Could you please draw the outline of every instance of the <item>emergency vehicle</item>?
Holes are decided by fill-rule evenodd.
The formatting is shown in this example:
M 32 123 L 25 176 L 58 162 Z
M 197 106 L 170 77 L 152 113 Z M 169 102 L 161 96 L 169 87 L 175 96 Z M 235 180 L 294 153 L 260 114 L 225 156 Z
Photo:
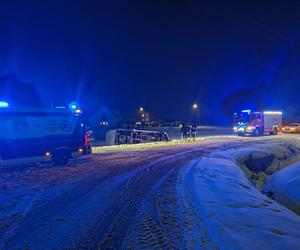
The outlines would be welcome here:
M 73 157 L 91 154 L 91 141 L 90 132 L 83 120 L 80 109 L 58 108 L 11 108 L 8 106 L 0 108 L 0 165 L 25 163 L 30 162 L 36 162 L 51 161 L 56 165 L 65 165 Z
M 233 129 L 234 133 L 241 136 L 244 135 L 251 135 L 258 136 L 263 135 L 267 133 L 271 135 L 275 135 L 279 132 L 282 125 L 282 111 L 270 111 L 258 112 L 254 112 L 250 110 L 242 110 L 239 114 L 235 113 L 235 123 Z

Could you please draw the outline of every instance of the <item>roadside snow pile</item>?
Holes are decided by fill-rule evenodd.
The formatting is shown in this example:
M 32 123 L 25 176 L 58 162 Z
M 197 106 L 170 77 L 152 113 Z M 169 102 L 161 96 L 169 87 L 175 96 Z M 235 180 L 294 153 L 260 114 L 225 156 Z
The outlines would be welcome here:
M 181 139 L 172 139 L 171 141 L 165 142 L 167 141 L 157 142 L 140 143 L 134 144 L 125 144 L 106 146 L 97 146 L 93 147 L 93 153 L 102 153 L 118 151 L 127 151 L 145 150 L 161 148 L 166 147 L 172 147 L 182 145 L 182 146 L 187 145 L 192 145 L 199 142 L 212 141 L 216 141 L 232 139 L 236 139 L 236 137 L 232 135 L 224 135 L 220 136 L 214 136 L 198 137 L 194 139 L 183 140 Z
M 300 217 L 295 214 L 286 208 L 280 205 L 264 195 L 251 184 L 241 169 L 234 161 L 218 157 L 218 158 L 212 156 L 189 163 L 182 171 L 179 176 L 179 183 L 182 183 L 183 187 L 178 186 L 177 191 L 185 194 L 181 194 L 177 195 L 183 199 L 191 194 L 196 205 L 199 216 L 199 222 L 202 227 L 206 227 L 207 235 L 206 241 L 210 242 L 214 249 L 299 249 L 300 243 Z
M 248 145 L 247 147 L 230 149 L 231 150 L 218 151 L 210 155 L 213 157 L 226 159 L 231 160 L 237 162 L 240 167 L 244 170 L 251 182 L 258 186 L 262 187 L 266 180 L 267 176 L 271 175 L 281 169 L 299 160 L 300 160 L 300 140 L 289 140 L 287 141 L 271 141 L 267 143 L 263 143 L 261 144 L 257 142 L 253 145 L 253 143 Z
M 267 179 L 266 184 L 264 188 L 264 192 L 277 201 L 290 209 L 300 215 L 300 162 L 297 162 L 277 172 Z

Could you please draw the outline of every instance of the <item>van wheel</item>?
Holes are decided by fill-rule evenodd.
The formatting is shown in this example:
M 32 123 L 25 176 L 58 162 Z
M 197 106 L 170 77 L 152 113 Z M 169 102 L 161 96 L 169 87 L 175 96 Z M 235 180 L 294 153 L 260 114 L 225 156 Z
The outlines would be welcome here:
M 70 153 L 69 151 L 64 149 L 65 150 L 56 150 L 53 154 L 52 159 L 52 163 L 53 161 L 54 165 L 58 166 L 62 166 L 66 165 L 69 161 L 70 157 Z

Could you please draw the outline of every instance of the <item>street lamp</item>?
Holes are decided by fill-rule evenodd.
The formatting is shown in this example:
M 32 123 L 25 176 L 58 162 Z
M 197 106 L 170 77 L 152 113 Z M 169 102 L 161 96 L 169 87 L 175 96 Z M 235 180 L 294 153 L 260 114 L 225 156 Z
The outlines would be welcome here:
M 195 125 L 197 123 L 198 117 L 199 116 L 198 111 L 198 105 L 197 103 L 193 103 L 192 108 L 193 112 L 192 113 L 192 121 Z
M 140 112 L 143 112 L 144 110 L 143 106 L 142 108 L 141 106 L 139 109 Z

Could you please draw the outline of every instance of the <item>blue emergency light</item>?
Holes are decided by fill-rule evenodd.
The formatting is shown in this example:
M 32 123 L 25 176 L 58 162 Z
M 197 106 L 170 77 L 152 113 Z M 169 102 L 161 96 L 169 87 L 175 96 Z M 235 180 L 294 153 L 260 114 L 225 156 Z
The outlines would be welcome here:
M 75 102 L 71 102 L 68 107 L 73 110 L 79 109 L 79 105 Z
M 250 109 L 246 109 L 241 111 L 243 113 L 251 113 L 251 110 Z
M 8 108 L 9 107 L 9 103 L 5 101 L 0 101 L 0 108 Z

